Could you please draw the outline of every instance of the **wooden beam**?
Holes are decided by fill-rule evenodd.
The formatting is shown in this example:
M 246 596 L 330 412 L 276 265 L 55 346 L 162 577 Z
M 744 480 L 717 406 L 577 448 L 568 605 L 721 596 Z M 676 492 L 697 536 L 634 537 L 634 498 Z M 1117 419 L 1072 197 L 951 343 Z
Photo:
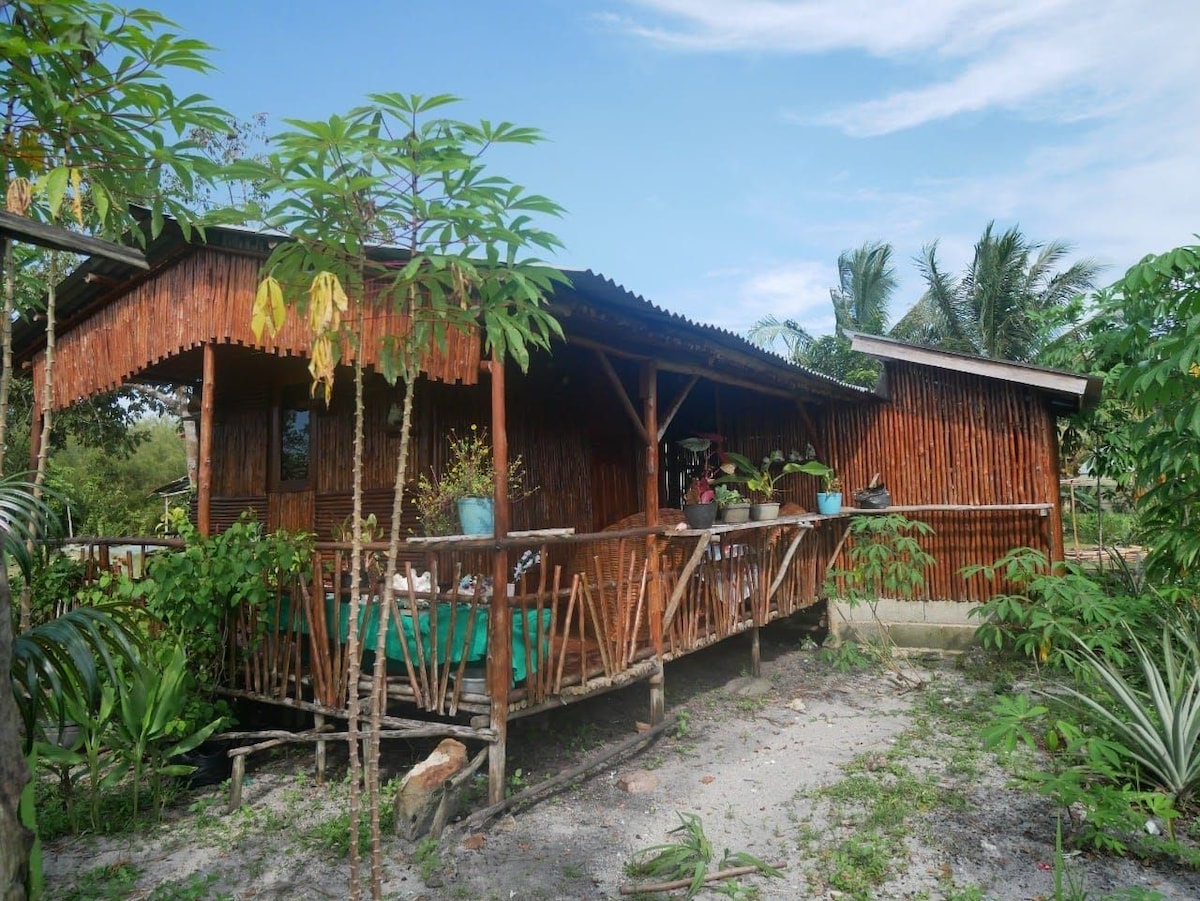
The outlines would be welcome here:
M 601 367 L 613 386 L 621 403 L 627 414 L 642 438 L 644 443 L 650 445 L 651 439 L 622 382 L 604 352 L 597 350 L 596 355 L 599 360 Z
M 679 574 L 678 579 L 667 606 L 663 619 L 663 632 L 665 633 L 669 631 L 673 618 L 678 608 L 691 576 L 707 549 L 712 535 L 712 531 L 706 531 L 701 534 L 691 555 Z
M 567 339 L 567 344 L 590 349 L 616 357 L 644 362 L 649 359 L 655 359 L 660 372 L 672 372 L 687 375 L 697 375 L 712 382 L 748 389 L 762 394 L 790 399 L 806 394 L 831 399 L 861 398 L 864 402 L 877 399 L 869 392 L 860 392 L 849 389 L 840 389 L 835 385 L 829 385 L 830 392 L 819 390 L 825 386 L 812 380 L 815 384 L 799 384 L 791 389 L 776 387 L 745 378 L 729 375 L 705 366 L 678 363 L 641 353 L 630 352 L 604 343 L 571 334 Z
M 764 607 L 769 608 L 770 603 L 784 579 L 788 568 L 802 540 L 808 532 L 812 525 L 805 528 L 800 528 L 785 553 L 774 579 L 768 589 L 764 602 Z
M 200 428 L 200 465 L 198 477 L 197 516 L 197 527 L 201 535 L 209 536 L 211 528 L 212 471 L 212 461 L 215 401 L 215 345 L 211 342 L 206 342 L 203 348 L 201 413 Z
M 663 439 L 666 431 L 691 391 L 698 382 L 701 377 L 697 374 L 693 374 L 688 382 L 683 388 L 665 415 L 657 430 L 657 438 L 660 443 Z
M 0 210 L 0 233 L 10 237 L 15 241 L 90 256 L 97 256 L 123 263 L 144 270 L 149 270 L 149 264 L 141 251 L 85 235 L 75 233 L 61 227 L 35 221 L 15 214 Z

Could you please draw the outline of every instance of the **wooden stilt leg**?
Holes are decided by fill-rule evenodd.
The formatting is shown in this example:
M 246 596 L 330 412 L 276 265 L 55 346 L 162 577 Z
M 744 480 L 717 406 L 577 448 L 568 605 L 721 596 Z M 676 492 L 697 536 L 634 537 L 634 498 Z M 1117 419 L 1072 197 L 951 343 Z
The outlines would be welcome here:
M 656 672 L 649 678 L 650 690 L 650 723 L 653 727 L 663 721 L 665 714 L 665 681 L 663 667 L 661 660 L 657 664 Z
M 245 762 L 246 758 L 244 754 L 239 754 L 233 758 L 229 803 L 229 808 L 231 812 L 241 806 L 242 800 L 242 791 L 245 773 Z
M 316 744 L 315 756 L 316 772 L 318 784 L 323 784 L 326 767 L 326 741 L 318 741 Z M 325 718 L 323 714 L 314 714 L 314 728 L 319 730 L 325 725 Z
M 753 677 L 758 678 L 761 676 L 761 660 L 760 637 L 760 630 L 756 621 L 751 630 L 751 661 L 750 672 Z

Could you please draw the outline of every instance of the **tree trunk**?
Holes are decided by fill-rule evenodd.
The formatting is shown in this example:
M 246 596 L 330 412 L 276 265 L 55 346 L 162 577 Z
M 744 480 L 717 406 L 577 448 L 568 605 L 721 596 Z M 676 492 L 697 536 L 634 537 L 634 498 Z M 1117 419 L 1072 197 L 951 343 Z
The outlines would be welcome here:
M 4 288 L 3 307 L 0 313 L 0 473 L 3 472 L 7 437 L 10 390 L 12 374 L 12 324 L 15 290 L 14 243 L 0 238 L 0 245 L 3 249 L 4 265 Z
M 388 555 L 382 590 L 382 603 L 374 673 L 372 683 L 372 715 L 368 745 L 368 753 L 374 773 L 374 781 L 371 785 L 372 797 L 372 885 L 374 893 L 378 884 L 381 888 L 382 866 L 382 840 L 379 823 L 378 763 L 380 747 L 381 717 L 386 701 L 386 617 L 391 608 L 394 597 L 393 580 L 396 574 L 403 506 L 403 497 L 411 432 L 411 423 L 416 375 L 407 365 L 407 353 L 404 377 L 404 393 L 401 429 L 401 444 L 397 460 Z
M 361 654 L 359 628 L 361 597 L 359 578 L 363 563 L 362 510 L 362 476 L 364 445 L 364 402 L 362 356 L 361 350 L 355 354 L 354 368 L 355 384 L 355 403 L 353 455 L 351 587 L 347 644 L 348 666 L 348 734 L 349 768 L 350 882 L 349 899 L 355 901 L 360 897 L 360 865 L 361 853 L 359 845 L 363 775 L 360 753 L 360 717 L 359 686 Z M 363 330 L 362 297 L 358 303 L 357 333 L 361 337 Z
M 11 670 L 13 637 L 10 587 L 5 562 L 0 558 L 0 677 L 4 678 L 0 690 L 0 901 L 24 901 L 29 870 L 29 858 L 34 836 L 21 822 L 19 809 L 22 792 L 30 777 L 21 745 L 18 709 L 7 677 Z

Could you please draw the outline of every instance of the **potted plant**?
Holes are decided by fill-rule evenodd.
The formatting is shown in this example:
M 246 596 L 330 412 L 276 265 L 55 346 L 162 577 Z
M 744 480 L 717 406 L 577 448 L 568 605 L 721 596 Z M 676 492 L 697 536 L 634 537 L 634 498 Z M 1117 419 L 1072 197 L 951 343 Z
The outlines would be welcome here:
M 733 471 L 719 479 L 723 483 L 744 484 L 753 501 L 750 512 L 750 518 L 757 521 L 773 519 L 778 516 L 779 504 L 777 500 L 778 482 L 786 475 L 801 473 L 823 477 L 832 470 L 816 460 L 802 461 L 798 452 L 793 451 L 786 458 L 781 450 L 777 449 L 766 455 L 758 465 L 743 455 L 728 451 L 726 455 L 733 466 Z
M 743 523 L 749 520 L 751 505 L 748 499 L 735 488 L 725 484 L 718 484 L 715 486 L 716 501 L 719 513 L 723 522 L 728 523 Z
M 823 476 L 823 484 L 824 490 L 816 494 L 818 513 L 825 515 L 834 515 L 840 513 L 842 504 L 842 482 L 833 469 L 829 468 Z
M 706 529 L 711 528 L 715 521 L 717 511 L 716 492 L 705 473 L 692 480 L 684 496 L 683 510 L 685 519 L 689 528 L 696 529 Z
M 492 535 L 494 531 L 494 505 L 495 473 L 492 453 L 486 430 L 472 424 L 467 435 L 460 436 L 452 430 L 449 439 L 449 452 L 444 472 L 419 477 L 415 495 L 415 505 L 427 536 L 456 534 L 473 535 Z M 519 456 L 510 462 L 508 476 L 509 498 L 515 500 L 525 496 L 523 461 Z

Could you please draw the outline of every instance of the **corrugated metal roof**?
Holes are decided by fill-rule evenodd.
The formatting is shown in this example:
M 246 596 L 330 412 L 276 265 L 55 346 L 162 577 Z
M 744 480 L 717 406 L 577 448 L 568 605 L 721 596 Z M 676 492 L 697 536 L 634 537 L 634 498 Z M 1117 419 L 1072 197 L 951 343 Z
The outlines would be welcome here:
M 774 352 L 762 348 L 735 332 L 690 318 L 661 306 L 630 290 L 601 273 L 587 270 L 563 270 L 564 274 L 571 279 L 574 290 L 584 297 L 600 301 L 611 308 L 623 308 L 630 311 L 659 318 L 666 324 L 691 330 L 720 345 L 811 381 L 835 389 L 837 393 L 847 392 L 860 397 L 870 397 L 873 392 L 860 386 L 851 384 L 795 363 Z
M 828 396 L 866 400 L 873 398 L 872 392 L 789 361 L 777 353 L 758 347 L 746 338 L 724 328 L 695 320 L 652 302 L 602 274 L 589 269 L 563 269 L 572 284 L 570 291 L 557 291 L 555 301 L 571 295 L 599 309 L 620 313 L 660 329 L 652 331 L 662 344 L 667 338 L 684 338 L 721 350 L 723 363 L 739 359 L 749 365 L 776 373 L 786 382 L 801 383 L 813 392 Z M 64 331 L 101 305 L 118 295 L 127 284 L 145 275 L 121 262 L 92 258 L 80 265 L 60 285 L 57 301 L 60 328 Z M 197 236 L 187 242 L 176 223 L 168 219 L 160 236 L 148 242 L 145 253 L 153 271 L 167 264 L 176 256 L 202 244 Z M 219 248 L 223 246 L 245 252 L 253 244 L 261 244 L 265 254 L 268 243 L 281 237 L 234 227 L 219 226 L 206 229 L 207 245 Z M 17 320 L 14 324 L 14 347 L 21 358 L 29 358 L 42 343 L 44 321 Z M 381 257 L 390 258 L 396 251 L 391 248 L 379 248 Z

